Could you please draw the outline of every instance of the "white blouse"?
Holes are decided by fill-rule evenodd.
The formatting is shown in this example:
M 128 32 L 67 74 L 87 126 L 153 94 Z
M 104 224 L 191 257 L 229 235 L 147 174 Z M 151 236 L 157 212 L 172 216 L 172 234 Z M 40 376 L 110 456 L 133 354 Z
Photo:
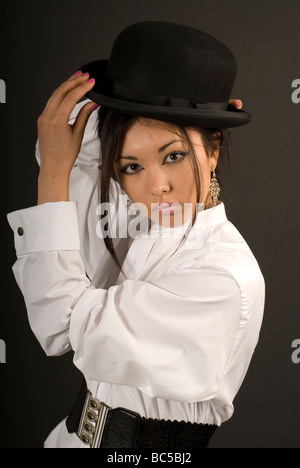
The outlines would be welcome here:
M 181 239 L 182 228 L 169 229 L 154 225 L 150 235 L 142 233 L 133 239 L 127 238 L 113 239 L 119 258 L 124 259 L 123 274 L 119 271 L 98 234 L 99 215 L 97 211 L 100 144 L 96 134 L 97 113 L 93 112 L 87 127 L 82 146 L 70 179 L 70 201 L 43 204 L 8 214 L 8 220 L 14 232 L 17 257 L 13 270 L 18 285 L 24 297 L 31 327 L 47 355 L 54 356 L 73 350 L 75 364 L 85 376 L 88 387 L 95 397 L 112 407 L 126 407 L 145 417 L 221 425 L 233 415 L 233 401 L 243 381 L 258 340 L 262 321 L 265 295 L 264 279 L 250 248 L 237 230 L 227 219 L 223 202 L 214 208 L 198 213 L 197 221 L 184 244 L 176 251 Z M 64 419 L 47 438 L 45 447 L 85 447 L 75 434 L 68 434 Z M 119 195 L 125 195 L 115 181 L 111 190 L 111 199 L 119 210 Z M 70 123 L 74 120 L 84 102 L 75 107 Z M 38 143 L 36 156 L 39 162 Z

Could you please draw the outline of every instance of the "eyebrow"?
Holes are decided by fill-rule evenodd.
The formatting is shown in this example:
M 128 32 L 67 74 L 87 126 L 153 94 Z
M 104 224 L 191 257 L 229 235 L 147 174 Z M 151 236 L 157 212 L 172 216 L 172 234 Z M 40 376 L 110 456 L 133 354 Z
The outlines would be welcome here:
M 173 140 L 165 145 L 158 149 L 158 153 L 160 154 L 165 151 L 168 147 L 174 143 L 178 142 L 182 142 L 181 140 L 175 139 L 177 140 Z M 121 156 L 116 160 L 124 159 L 137 161 L 139 159 L 133 156 Z

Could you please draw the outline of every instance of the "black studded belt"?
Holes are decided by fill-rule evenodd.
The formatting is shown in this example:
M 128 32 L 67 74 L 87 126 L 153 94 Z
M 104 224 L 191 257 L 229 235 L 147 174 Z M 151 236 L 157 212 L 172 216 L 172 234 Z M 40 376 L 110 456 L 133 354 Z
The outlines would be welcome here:
M 83 386 L 77 401 L 67 420 L 67 428 L 69 433 L 76 433 L 82 442 L 91 448 L 182 448 L 186 449 L 191 448 L 207 448 L 211 437 L 218 426 L 213 425 L 192 423 L 181 421 L 171 421 L 152 419 L 147 419 L 132 411 L 124 408 L 118 408 L 112 409 L 92 396 L 91 392 Z

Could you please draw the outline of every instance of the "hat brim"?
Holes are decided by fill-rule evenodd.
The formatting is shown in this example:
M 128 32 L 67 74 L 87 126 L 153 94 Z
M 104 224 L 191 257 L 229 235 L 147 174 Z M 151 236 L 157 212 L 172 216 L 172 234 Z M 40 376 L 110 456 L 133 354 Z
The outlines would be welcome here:
M 86 97 L 104 107 L 128 114 L 153 119 L 174 123 L 179 123 L 186 126 L 192 126 L 194 125 L 205 128 L 228 128 L 241 126 L 249 123 L 252 119 L 251 114 L 245 111 L 237 109 L 229 104 L 226 110 L 191 109 L 179 107 L 159 106 L 124 100 L 119 99 L 113 95 L 113 82 L 106 72 L 109 60 L 98 60 L 82 65 L 79 69 L 84 73 L 88 72 L 92 78 L 95 78 L 95 85 L 91 91 L 86 94 Z

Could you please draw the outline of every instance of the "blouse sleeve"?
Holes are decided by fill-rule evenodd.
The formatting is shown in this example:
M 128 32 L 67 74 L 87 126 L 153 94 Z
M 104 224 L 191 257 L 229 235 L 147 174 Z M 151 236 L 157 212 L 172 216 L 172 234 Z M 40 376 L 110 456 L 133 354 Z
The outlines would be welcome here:
M 72 348 L 75 352 L 74 362 L 87 379 L 137 387 L 150 396 L 186 402 L 206 401 L 214 397 L 230 369 L 230 363 L 240 344 L 249 346 L 247 353 L 251 355 L 257 340 L 257 326 L 248 341 L 247 332 L 248 311 L 242 305 L 241 291 L 235 280 L 227 271 L 209 266 L 181 269 L 151 280 L 151 282 L 128 280 L 107 289 L 95 288 L 86 277 L 84 266 L 80 253 L 80 240 L 78 234 L 77 206 L 75 202 L 59 202 L 46 204 L 9 214 L 8 219 L 15 234 L 18 259 L 13 268 L 16 279 L 24 296 L 31 326 L 47 355 L 58 355 Z

